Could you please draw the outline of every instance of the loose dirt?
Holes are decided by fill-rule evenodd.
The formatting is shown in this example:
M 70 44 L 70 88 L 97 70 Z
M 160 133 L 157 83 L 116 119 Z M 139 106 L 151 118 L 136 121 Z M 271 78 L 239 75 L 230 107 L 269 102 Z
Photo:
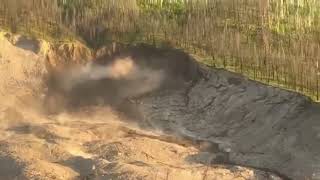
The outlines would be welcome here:
M 42 41 L 16 37 L 2 32 L 0 41 L 0 179 L 146 179 L 182 180 L 187 179 L 200 180 L 219 179 L 319 179 L 320 165 L 320 107 L 301 95 L 267 86 L 248 80 L 241 76 L 221 70 L 215 70 L 200 66 L 191 57 L 177 50 L 155 49 L 147 46 L 112 48 L 99 52 L 99 56 L 80 44 L 67 44 L 54 47 Z

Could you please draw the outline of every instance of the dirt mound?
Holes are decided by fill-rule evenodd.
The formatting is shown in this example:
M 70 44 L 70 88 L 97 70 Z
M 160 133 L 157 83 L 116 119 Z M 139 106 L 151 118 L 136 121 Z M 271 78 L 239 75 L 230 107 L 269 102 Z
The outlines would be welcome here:
M 42 79 L 47 72 L 44 65 L 44 61 L 37 55 L 33 52 L 17 48 L 7 40 L 6 34 L 1 33 L 0 38 L 0 96 L 2 105 L 11 106 L 17 106 L 21 104 L 26 103 L 28 98 L 31 99 L 36 96 L 43 91 L 43 83 Z
M 7 164 L 0 163 L 0 179 L 190 179 L 281 179 L 291 178 L 295 179 L 318 178 L 319 162 L 319 107 L 300 95 L 256 83 L 234 74 L 219 70 L 207 69 L 198 65 L 187 55 L 177 50 L 157 49 L 146 46 L 124 47 L 107 47 L 94 54 L 82 44 L 51 45 L 40 44 L 39 52 L 15 46 L 2 36 L 0 40 L 0 99 L 0 160 Z

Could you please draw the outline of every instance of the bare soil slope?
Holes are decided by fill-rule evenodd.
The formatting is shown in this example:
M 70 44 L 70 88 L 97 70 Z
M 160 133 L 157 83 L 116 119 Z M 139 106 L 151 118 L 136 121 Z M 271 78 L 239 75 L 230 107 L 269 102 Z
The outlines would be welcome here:
M 173 179 L 284 179 L 289 178 L 296 179 L 319 178 L 317 172 L 320 167 L 320 146 L 319 142 L 320 134 L 319 107 L 304 97 L 294 93 L 266 86 L 250 81 L 231 73 L 199 67 L 189 56 L 174 50 L 160 50 L 147 47 L 137 47 L 116 49 L 112 48 L 111 52 L 95 55 L 82 45 L 67 45 L 52 47 L 41 41 L 32 41 L 23 39 L 18 43 L 9 42 L 3 33 L 0 39 L 0 168 L 0 179 Z

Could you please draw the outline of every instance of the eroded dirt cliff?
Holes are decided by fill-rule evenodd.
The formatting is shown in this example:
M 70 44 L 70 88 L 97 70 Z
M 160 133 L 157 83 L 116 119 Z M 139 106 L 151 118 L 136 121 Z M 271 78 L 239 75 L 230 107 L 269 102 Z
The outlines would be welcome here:
M 317 178 L 320 165 L 320 135 L 319 106 L 308 99 L 298 94 L 259 84 L 232 73 L 202 67 L 186 54 L 177 50 L 157 49 L 145 46 L 119 48 L 113 45 L 97 52 L 93 52 L 80 43 L 75 44 L 51 45 L 41 41 L 13 40 L 2 34 L 0 41 L 0 99 L 0 179 L 166 179 L 304 179 Z

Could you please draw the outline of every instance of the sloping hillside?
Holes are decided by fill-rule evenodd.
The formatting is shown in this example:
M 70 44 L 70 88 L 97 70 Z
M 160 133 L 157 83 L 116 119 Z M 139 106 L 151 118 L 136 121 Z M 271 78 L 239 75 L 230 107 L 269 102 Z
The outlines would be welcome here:
M 225 71 L 208 69 L 197 64 L 188 55 L 175 50 L 155 49 L 148 46 L 111 48 L 110 52 L 98 56 L 80 44 L 58 45 L 50 45 L 42 41 L 12 40 L 12 36 L 2 34 L 0 41 L 0 99 L 0 179 L 174 179 L 293 179 L 316 178 L 320 167 L 320 134 L 319 107 L 304 97 L 294 93 L 259 84 Z

